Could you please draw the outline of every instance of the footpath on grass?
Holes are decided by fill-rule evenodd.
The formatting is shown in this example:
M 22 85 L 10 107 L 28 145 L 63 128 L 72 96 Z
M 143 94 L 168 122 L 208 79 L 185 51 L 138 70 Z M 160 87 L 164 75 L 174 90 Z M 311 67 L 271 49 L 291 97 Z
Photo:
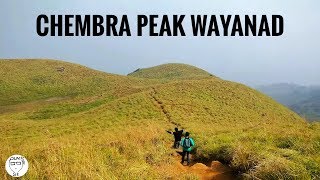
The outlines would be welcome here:
M 176 171 L 180 173 L 191 173 L 197 175 L 200 179 L 205 180 L 232 180 L 237 179 L 233 173 L 230 167 L 224 165 L 218 161 L 213 161 L 209 164 L 207 165 L 202 163 L 196 162 L 193 161 L 193 157 L 194 156 L 190 155 L 191 162 L 190 166 L 189 166 L 185 164 L 181 164 L 181 154 L 182 154 L 181 150 L 178 150 L 171 154 L 173 155 L 175 159 L 174 166 Z
M 181 164 L 181 158 L 182 150 L 177 150 L 171 154 L 174 158 L 175 159 L 174 166 L 174 170 L 177 171 L 177 174 L 184 173 L 191 173 L 197 175 L 200 179 L 205 180 L 232 180 L 237 179 L 234 175 L 230 167 L 227 166 L 218 161 L 213 161 L 206 165 L 206 164 L 199 162 L 195 162 L 192 154 L 190 154 L 190 156 L 191 164 L 187 166 L 188 165 Z M 150 92 L 150 96 L 156 107 L 160 108 L 159 109 L 163 114 L 169 123 L 176 127 L 180 127 L 180 124 L 174 121 L 171 117 L 167 110 L 166 111 L 165 106 L 163 103 L 157 96 L 157 92 L 156 88 L 153 87 Z

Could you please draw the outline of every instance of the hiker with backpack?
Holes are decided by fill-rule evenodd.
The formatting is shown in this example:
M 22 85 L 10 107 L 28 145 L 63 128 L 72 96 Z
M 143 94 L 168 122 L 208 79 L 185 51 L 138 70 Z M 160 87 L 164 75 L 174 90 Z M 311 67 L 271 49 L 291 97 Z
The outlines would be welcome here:
M 183 132 L 183 130 L 180 130 L 180 132 L 176 126 L 175 131 L 176 132 L 166 131 L 170 134 L 173 134 L 174 136 L 174 142 L 173 147 L 176 149 L 178 149 L 180 144 L 181 139 Z
M 187 162 L 189 166 L 190 164 L 190 153 L 192 149 L 193 146 L 195 146 L 194 140 L 188 136 L 190 135 L 189 132 L 186 132 L 185 134 L 185 138 L 183 138 L 180 143 L 180 144 L 182 147 L 183 148 L 182 159 L 181 163 L 183 164 L 185 160 L 185 156 L 187 155 Z

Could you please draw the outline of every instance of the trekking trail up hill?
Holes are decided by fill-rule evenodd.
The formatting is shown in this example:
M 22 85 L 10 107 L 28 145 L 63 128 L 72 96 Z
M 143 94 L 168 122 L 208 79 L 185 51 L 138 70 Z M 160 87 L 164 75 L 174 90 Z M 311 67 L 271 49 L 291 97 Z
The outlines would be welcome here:
M 178 178 L 184 179 L 197 177 L 210 179 L 228 176 L 235 172 L 240 177 L 264 179 L 317 179 L 320 165 L 319 148 L 319 125 L 306 123 L 300 116 L 268 97 L 242 84 L 223 80 L 199 68 L 183 64 L 166 64 L 148 68 L 141 68 L 126 76 L 112 74 L 94 70 L 80 65 L 54 60 L 0 60 L 0 129 L 0 135 L 4 140 L 0 142 L 0 147 L 9 147 L 0 149 L 0 161 L 3 161 L 14 152 L 20 152 L 19 147 L 23 147 L 23 154 L 28 154 L 28 160 L 36 165 L 28 171 L 26 179 L 45 179 L 50 174 L 54 174 L 57 178 L 96 179 L 103 177 L 126 179 L 132 179 L 139 177 L 143 179 Z M 173 138 L 164 132 L 176 126 L 189 131 L 196 144 L 192 158 L 194 163 L 191 167 L 180 165 L 180 155 L 169 147 Z M 0 177 L 6 177 L 5 172 L 0 170 Z M 48 167 L 48 163 L 56 164 Z

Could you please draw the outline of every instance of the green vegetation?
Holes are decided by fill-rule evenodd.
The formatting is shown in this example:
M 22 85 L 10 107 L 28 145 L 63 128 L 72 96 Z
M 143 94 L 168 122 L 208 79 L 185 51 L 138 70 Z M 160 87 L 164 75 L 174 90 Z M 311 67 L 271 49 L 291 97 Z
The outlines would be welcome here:
M 27 102 L 55 97 L 77 97 L 81 96 L 85 97 L 100 96 L 107 96 L 114 95 L 118 97 L 128 93 L 134 93 L 142 86 L 154 83 L 152 80 L 144 80 L 122 76 L 104 73 L 99 71 L 92 70 L 82 66 L 64 62 L 51 60 L 1 60 L 0 63 L 0 105 L 10 105 L 23 102 Z
M 203 70 L 196 67 L 184 64 L 168 63 L 170 64 L 165 64 L 149 68 L 138 69 L 135 71 L 127 75 L 130 76 L 144 78 L 152 79 L 171 80 L 177 80 L 188 79 L 186 80 L 194 79 L 198 79 L 211 78 L 214 76 Z
M 208 162 L 215 159 L 229 165 L 243 178 L 278 179 L 320 179 L 320 123 L 308 123 L 292 111 L 260 93 L 241 84 L 222 80 L 191 66 L 178 64 L 169 64 L 132 73 L 131 77 L 108 74 L 92 70 L 81 66 L 59 61 L 33 60 L 0 61 L 1 70 L 0 86 L 6 88 L 0 90 L 0 122 L 0 137 L 2 138 L 0 152 L 0 163 L 4 164 L 9 155 L 18 153 L 27 157 L 30 166 L 28 172 L 24 178 L 29 179 L 144 179 L 161 179 L 168 178 L 197 179 L 195 174 L 181 174 L 174 165 L 175 158 L 170 155 L 175 151 L 170 148 L 172 138 L 164 131 L 172 128 L 177 124 L 189 131 L 196 142 L 195 157 L 197 162 Z M 1 179 L 10 179 L 3 168 L 0 172 Z M 176 69 L 184 69 L 174 75 L 162 74 Z M 66 67 L 63 72 L 57 71 L 57 67 Z

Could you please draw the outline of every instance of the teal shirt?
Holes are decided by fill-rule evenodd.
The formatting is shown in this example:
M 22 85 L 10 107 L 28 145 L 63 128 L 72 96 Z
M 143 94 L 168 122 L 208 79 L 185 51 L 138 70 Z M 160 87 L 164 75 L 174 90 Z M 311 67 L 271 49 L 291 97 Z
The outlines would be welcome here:
M 180 142 L 180 144 L 183 148 L 183 151 L 187 151 L 190 152 L 191 151 L 193 146 L 195 146 L 194 140 L 192 138 L 188 138 L 190 139 L 191 147 L 189 148 L 185 148 L 184 149 L 183 144 L 185 138 L 183 138 Z

